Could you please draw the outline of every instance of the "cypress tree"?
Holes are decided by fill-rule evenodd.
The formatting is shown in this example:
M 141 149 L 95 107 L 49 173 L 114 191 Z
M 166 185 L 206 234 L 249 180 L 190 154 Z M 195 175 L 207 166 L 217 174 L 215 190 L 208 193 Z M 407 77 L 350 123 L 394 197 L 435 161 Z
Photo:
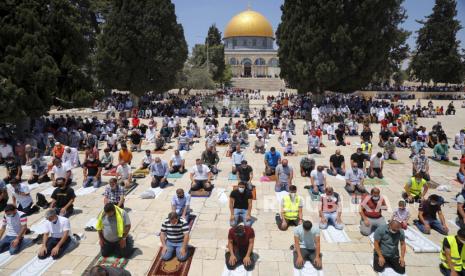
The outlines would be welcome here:
M 220 45 L 222 44 L 222 35 L 218 28 L 217 28 L 215 24 L 214 24 L 209 27 L 209 28 L 207 36 L 205 40 L 205 44 L 208 44 L 209 46 Z

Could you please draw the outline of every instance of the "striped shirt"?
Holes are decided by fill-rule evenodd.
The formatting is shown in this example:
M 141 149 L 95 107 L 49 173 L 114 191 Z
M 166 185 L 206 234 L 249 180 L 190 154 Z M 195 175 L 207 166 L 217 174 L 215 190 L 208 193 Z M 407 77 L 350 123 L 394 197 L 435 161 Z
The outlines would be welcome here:
M 16 237 L 20 234 L 21 227 L 27 225 L 27 219 L 26 214 L 20 211 L 17 211 L 15 215 L 13 217 L 9 217 L 5 215 L 3 217 L 2 223 L 2 227 L 6 227 L 6 232 L 5 230 L 6 236 L 9 236 Z
M 161 228 L 161 232 L 166 234 L 167 240 L 173 243 L 179 243 L 183 242 L 184 236 L 184 235 L 189 233 L 189 226 L 187 222 L 182 218 L 179 218 L 178 223 L 176 224 L 171 224 L 169 219 L 166 219 L 163 223 Z

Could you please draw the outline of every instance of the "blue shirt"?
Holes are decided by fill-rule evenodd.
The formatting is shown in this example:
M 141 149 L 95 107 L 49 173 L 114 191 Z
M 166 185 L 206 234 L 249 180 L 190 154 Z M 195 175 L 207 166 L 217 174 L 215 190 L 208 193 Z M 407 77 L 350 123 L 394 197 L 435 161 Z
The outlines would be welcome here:
M 162 176 L 166 178 L 169 174 L 169 170 L 168 167 L 167 162 L 162 160 L 160 163 L 153 162 L 149 167 L 150 173 L 153 176 Z
M 278 161 L 281 157 L 280 153 L 276 151 L 275 154 L 272 154 L 271 151 L 268 151 L 265 155 L 265 160 L 267 161 L 268 165 L 272 167 L 276 167 L 278 165 Z
M 179 199 L 177 195 L 175 195 L 172 197 L 171 204 L 173 206 L 175 206 L 176 211 L 179 212 L 185 208 L 185 207 L 190 205 L 190 201 L 191 199 L 190 195 L 186 195 L 186 193 L 183 198 Z

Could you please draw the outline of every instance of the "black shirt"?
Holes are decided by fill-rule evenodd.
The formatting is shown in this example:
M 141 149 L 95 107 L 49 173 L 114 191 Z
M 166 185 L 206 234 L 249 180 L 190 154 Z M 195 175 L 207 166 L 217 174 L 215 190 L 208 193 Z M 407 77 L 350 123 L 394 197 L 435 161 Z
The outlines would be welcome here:
M 253 198 L 250 192 L 246 190 L 242 193 L 239 192 L 239 190 L 233 190 L 230 195 L 231 196 L 229 197 L 234 199 L 234 204 L 233 208 L 236 209 L 240 209 L 247 210 L 248 208 L 248 200 Z
M 367 158 L 367 156 L 366 155 L 362 153 L 358 154 L 359 153 L 355 153 L 351 155 L 351 160 L 357 163 L 358 168 L 363 169 L 364 162 Z
M 385 129 L 386 130 L 382 130 L 380 133 L 380 135 L 383 140 L 387 140 L 390 137 L 391 133 L 389 130 Z
M 9 161 L 5 162 L 5 164 L 6 168 L 9 173 L 10 176 L 14 176 L 17 175 L 20 166 L 21 166 L 19 162 L 16 160 L 11 160 L 13 161 Z
M 60 188 L 56 188 L 50 197 L 56 201 L 56 208 L 63 208 L 70 200 L 75 198 L 76 197 L 74 191 L 71 187 L 67 187 L 63 190 Z M 69 206 L 72 208 L 73 206 L 74 205 Z
M 345 132 L 343 128 L 341 129 L 342 128 L 337 128 L 335 131 L 336 137 L 338 141 L 343 141 Z
M 333 154 L 330 158 L 330 162 L 332 162 L 334 167 L 336 168 L 340 168 L 342 167 L 342 163 L 346 160 L 345 159 L 343 155 L 339 155 L 339 156 L 335 154 Z
M 373 134 L 373 132 L 369 130 L 367 131 L 366 132 L 365 130 L 361 132 L 361 136 L 364 141 L 371 141 Z
M 248 182 L 250 179 L 250 174 L 253 170 L 251 166 L 247 165 L 248 166 L 244 168 L 241 166 L 240 165 L 237 169 L 238 174 L 239 172 L 239 179 L 240 181 L 244 181 Z
M 130 137 L 132 143 L 135 144 L 140 144 L 141 140 L 141 135 L 137 132 L 132 132 L 131 136 Z
M 432 206 L 434 205 L 431 205 L 429 200 L 428 199 L 422 201 L 419 206 L 419 211 L 422 211 L 423 213 L 423 218 L 425 219 L 436 220 L 437 218 L 437 214 L 440 210 L 441 212 L 441 205 L 439 204 Z
M 94 161 L 90 161 L 88 160 L 84 163 L 84 167 L 88 168 L 87 169 L 87 175 L 90 176 L 96 176 L 98 171 L 98 169 L 102 167 L 100 160 L 96 159 Z

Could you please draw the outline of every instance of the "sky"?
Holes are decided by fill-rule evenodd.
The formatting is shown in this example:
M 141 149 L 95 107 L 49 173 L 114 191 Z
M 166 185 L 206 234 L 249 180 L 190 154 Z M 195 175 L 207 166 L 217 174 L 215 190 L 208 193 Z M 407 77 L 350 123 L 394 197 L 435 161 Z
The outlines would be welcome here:
M 222 33 L 230 19 L 235 15 L 247 9 L 248 5 L 254 10 L 263 14 L 271 23 L 275 32 L 280 21 L 281 13 L 280 7 L 284 0 L 183 0 L 172 0 L 175 5 L 179 23 L 183 24 L 186 39 L 190 49 L 196 44 L 204 43 L 205 37 L 208 31 L 209 26 L 215 24 Z M 407 12 L 408 18 L 403 25 L 403 29 L 413 32 L 407 41 L 411 49 L 414 49 L 416 36 L 415 32 L 422 26 L 415 21 L 422 20 L 426 16 L 432 13 L 432 9 L 434 5 L 435 0 L 405 0 L 403 5 Z M 457 18 L 461 23 L 462 27 L 465 28 L 465 4 L 465 0 L 458 0 L 457 8 L 458 12 Z M 465 29 L 462 29 L 458 34 L 458 38 L 461 42 L 461 47 L 465 49 Z

